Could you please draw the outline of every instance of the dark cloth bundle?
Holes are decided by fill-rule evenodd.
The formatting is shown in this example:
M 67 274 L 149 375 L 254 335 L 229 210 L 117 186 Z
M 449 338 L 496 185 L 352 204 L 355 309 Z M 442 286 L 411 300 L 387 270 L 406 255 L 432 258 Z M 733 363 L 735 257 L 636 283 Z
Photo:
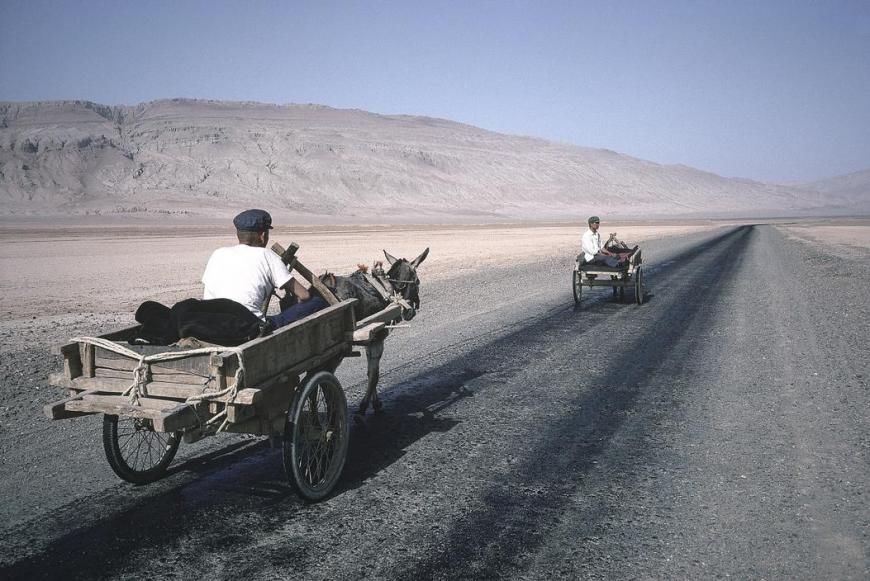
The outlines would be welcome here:
M 632 251 L 633 249 L 628 247 L 627 243 L 620 241 L 615 241 L 617 242 L 612 242 L 606 245 L 605 249 L 610 252 L 617 253 L 623 253 Z
M 267 325 L 242 305 L 229 299 L 218 299 L 202 300 L 190 298 L 177 303 L 171 308 L 154 301 L 147 301 L 141 304 L 136 312 L 135 317 L 141 326 L 136 335 L 128 341 L 133 344 L 169 345 L 183 338 L 194 337 L 200 340 L 221 345 L 237 345 L 262 335 Z

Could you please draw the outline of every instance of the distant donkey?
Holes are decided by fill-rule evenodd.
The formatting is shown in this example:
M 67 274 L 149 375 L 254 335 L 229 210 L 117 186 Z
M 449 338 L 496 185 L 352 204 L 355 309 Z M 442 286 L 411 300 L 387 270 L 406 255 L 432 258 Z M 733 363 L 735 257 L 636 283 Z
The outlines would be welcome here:
M 384 309 L 391 303 L 398 303 L 402 308 L 402 318 L 407 321 L 412 319 L 420 307 L 419 290 L 420 282 L 416 270 L 428 255 L 428 247 L 418 257 L 411 261 L 404 259 L 397 259 L 384 250 L 385 256 L 391 267 L 385 274 L 381 262 L 376 262 L 370 275 L 362 264 L 360 269 L 348 276 L 337 276 L 328 272 L 318 278 L 331 289 L 340 300 L 355 298 L 358 302 L 354 305 L 356 321 L 359 321 Z M 370 401 L 375 412 L 379 413 L 383 408 L 376 389 L 379 378 L 379 365 L 383 352 L 383 343 L 389 332 L 386 328 L 378 334 L 366 348 L 368 368 L 368 383 L 366 392 L 355 415 L 359 421 L 367 410 Z

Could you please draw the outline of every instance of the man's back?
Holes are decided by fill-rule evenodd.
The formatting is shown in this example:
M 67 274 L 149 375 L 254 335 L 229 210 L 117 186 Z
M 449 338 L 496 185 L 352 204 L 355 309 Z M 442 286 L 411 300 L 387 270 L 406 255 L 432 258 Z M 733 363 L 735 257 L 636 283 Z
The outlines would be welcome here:
M 265 315 L 263 311 L 267 299 L 273 290 L 282 286 L 290 280 L 291 276 L 286 267 L 275 253 L 265 248 L 240 244 L 235 246 L 219 248 L 214 252 L 209 260 L 202 278 L 204 286 L 204 299 L 227 298 L 242 304 L 258 317 L 263 319 Z

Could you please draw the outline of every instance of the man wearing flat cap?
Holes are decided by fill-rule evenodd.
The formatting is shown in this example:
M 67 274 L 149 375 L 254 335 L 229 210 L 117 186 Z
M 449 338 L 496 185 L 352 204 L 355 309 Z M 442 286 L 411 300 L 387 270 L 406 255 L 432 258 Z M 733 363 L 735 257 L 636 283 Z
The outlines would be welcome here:
M 632 252 L 616 253 L 607 250 L 605 246 L 601 244 L 601 239 L 598 231 L 600 224 L 600 220 L 598 216 L 591 216 L 588 220 L 588 230 L 582 235 L 581 245 L 584 256 L 587 263 L 615 267 L 619 266 L 631 256 Z
M 249 209 L 238 214 L 233 220 L 239 244 L 234 246 L 219 248 L 211 255 L 202 278 L 204 286 L 204 299 L 230 299 L 243 305 L 261 320 L 266 321 L 274 328 L 282 326 L 306 316 L 325 307 L 326 303 L 320 297 L 312 296 L 306 288 L 291 275 L 287 267 L 276 253 L 267 248 L 272 222 L 269 212 L 258 209 Z M 270 297 L 277 288 L 294 295 L 299 302 L 275 316 L 267 317 L 265 311 Z

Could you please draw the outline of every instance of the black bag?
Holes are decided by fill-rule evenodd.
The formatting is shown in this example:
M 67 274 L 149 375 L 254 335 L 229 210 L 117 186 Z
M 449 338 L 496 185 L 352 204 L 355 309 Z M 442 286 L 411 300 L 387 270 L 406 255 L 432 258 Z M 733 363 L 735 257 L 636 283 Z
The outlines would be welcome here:
M 206 342 L 222 345 L 237 345 L 258 337 L 265 332 L 267 325 L 252 313 L 243 305 L 229 299 L 216 299 L 202 300 L 190 298 L 176 303 L 171 309 L 155 301 L 146 301 L 137 309 L 136 319 L 142 325 L 136 336 L 128 341 L 132 344 L 170 345 L 182 338 L 193 337 Z
M 138 308 L 135 314 L 135 318 L 141 325 L 136 335 L 127 342 L 131 344 L 169 345 L 177 341 L 179 337 L 171 316 L 171 309 L 163 304 L 153 301 L 145 301 Z

